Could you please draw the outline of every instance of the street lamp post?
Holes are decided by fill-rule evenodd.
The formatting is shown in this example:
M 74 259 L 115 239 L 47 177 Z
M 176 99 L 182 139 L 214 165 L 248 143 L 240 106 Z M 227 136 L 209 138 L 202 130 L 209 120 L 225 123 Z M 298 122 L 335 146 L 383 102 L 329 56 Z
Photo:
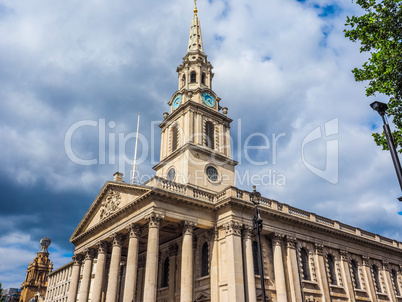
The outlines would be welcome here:
M 383 128 L 386 136 L 387 142 L 391 155 L 396 172 L 397 176 L 401 189 L 402 191 L 402 171 L 401 166 L 394 143 L 389 125 L 386 118 L 386 114 L 385 113 L 388 108 L 387 104 L 380 102 L 376 101 L 370 104 L 370 105 L 373 109 L 373 110 L 377 111 L 382 118 L 383 122 Z M 402 202 L 402 196 L 397 199 Z
M 261 235 L 260 235 L 262 230 L 263 224 L 262 218 L 261 218 L 258 206 L 260 202 L 261 193 L 260 195 L 260 193 L 256 191 L 256 186 L 253 186 L 253 192 L 250 193 L 250 199 L 253 203 L 255 207 L 255 213 L 253 219 L 253 228 L 256 232 L 257 236 L 258 260 L 260 277 L 261 283 L 262 296 L 263 302 L 266 302 L 265 289 L 265 282 L 263 262 L 263 258 L 261 244 Z

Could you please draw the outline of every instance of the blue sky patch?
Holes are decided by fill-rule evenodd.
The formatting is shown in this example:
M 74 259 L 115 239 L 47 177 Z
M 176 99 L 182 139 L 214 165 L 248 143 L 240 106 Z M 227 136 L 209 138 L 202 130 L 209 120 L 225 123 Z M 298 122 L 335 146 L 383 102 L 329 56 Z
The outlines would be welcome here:
M 269 56 L 264 56 L 262 59 L 263 62 L 270 61 L 271 59 L 271 57 Z
M 321 9 L 321 13 L 319 13 L 319 17 L 333 17 L 339 15 L 341 8 L 336 4 L 333 4 L 325 6 L 321 7 L 317 7 Z

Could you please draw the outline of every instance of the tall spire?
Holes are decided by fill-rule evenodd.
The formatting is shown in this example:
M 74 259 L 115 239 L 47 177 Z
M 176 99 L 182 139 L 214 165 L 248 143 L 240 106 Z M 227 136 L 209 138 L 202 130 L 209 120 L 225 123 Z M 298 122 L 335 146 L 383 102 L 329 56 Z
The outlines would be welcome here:
M 188 52 L 199 52 L 203 53 L 203 47 L 201 33 L 200 23 L 197 14 L 198 10 L 196 4 L 196 0 L 195 0 L 194 17 L 193 15 L 192 22 L 190 32 L 188 48 Z

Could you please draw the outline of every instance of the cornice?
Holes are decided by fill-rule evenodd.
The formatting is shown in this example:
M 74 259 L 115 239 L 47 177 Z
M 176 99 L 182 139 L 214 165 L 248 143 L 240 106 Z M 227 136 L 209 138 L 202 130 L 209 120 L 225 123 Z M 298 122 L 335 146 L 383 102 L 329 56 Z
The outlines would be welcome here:
M 193 151 L 194 150 L 208 156 L 213 156 L 213 158 L 229 164 L 235 166 L 239 163 L 238 162 L 230 158 L 229 158 L 222 154 L 218 153 L 211 149 L 203 146 L 188 142 L 177 149 L 164 158 L 157 164 L 153 167 L 154 171 L 159 169 L 168 163 L 177 156 L 183 153 L 184 151 L 189 150 Z
M 193 197 L 194 192 L 198 190 L 204 190 L 191 185 L 181 185 L 181 192 L 176 192 L 162 185 L 167 181 L 163 178 L 155 177 L 159 182 L 161 187 L 156 187 L 133 185 L 123 183 L 107 182 L 70 239 L 72 243 L 88 235 L 112 220 L 118 218 L 120 214 L 132 207 L 154 196 L 162 201 L 180 203 L 205 209 L 215 212 L 222 208 L 240 207 L 244 213 L 246 210 L 251 216 L 254 210 L 254 205 L 247 199 L 249 192 L 238 189 L 234 187 L 229 187 L 218 193 L 204 191 L 214 197 L 209 200 L 204 200 L 199 198 Z M 260 211 L 261 215 L 265 221 L 269 221 L 273 218 L 282 222 L 292 225 L 293 228 L 302 226 L 325 234 L 331 234 L 337 237 L 345 238 L 353 242 L 358 243 L 384 250 L 387 250 L 398 254 L 402 254 L 401 243 L 348 225 L 350 231 L 346 231 L 340 228 L 340 224 L 344 229 L 346 225 L 317 215 L 294 208 L 271 199 L 261 198 Z M 78 236 L 75 235 L 84 227 L 95 210 L 98 203 L 107 191 L 111 187 L 118 188 L 122 188 L 134 190 L 140 190 L 146 193 L 134 200 L 105 219 Z M 281 229 L 280 231 L 286 235 L 298 236 L 289 230 Z M 372 240 L 366 236 L 374 236 Z M 351 233 L 352 228 L 356 233 Z M 329 225 L 330 221 L 334 226 Z
M 78 236 L 77 235 L 85 226 L 88 221 L 92 216 L 95 212 L 99 203 L 103 198 L 110 188 L 123 188 L 133 190 L 139 190 L 149 194 L 150 188 L 148 187 L 130 184 L 109 181 L 105 183 L 105 184 L 85 215 L 70 238 L 70 242 L 74 243 L 76 241 L 92 231 L 99 226 L 102 225 L 111 220 L 124 210 L 130 207 L 136 203 L 130 203 L 124 207 L 118 210 L 94 226 L 88 230 Z M 137 199 L 141 199 L 145 196 L 143 195 Z
M 232 119 L 220 112 L 192 100 L 188 100 L 174 111 L 164 120 L 159 124 L 159 128 L 164 129 L 162 128 L 166 127 L 176 119 L 176 117 L 189 107 L 195 111 L 201 111 L 202 113 L 211 117 L 219 119 L 229 124 L 233 121 Z M 213 91 L 207 88 L 199 88 L 195 90 L 194 89 L 193 93 L 199 91 L 203 92 L 204 91 L 209 91 L 216 95 Z M 183 93 L 186 89 L 178 91 L 172 96 L 172 98 L 179 94 Z

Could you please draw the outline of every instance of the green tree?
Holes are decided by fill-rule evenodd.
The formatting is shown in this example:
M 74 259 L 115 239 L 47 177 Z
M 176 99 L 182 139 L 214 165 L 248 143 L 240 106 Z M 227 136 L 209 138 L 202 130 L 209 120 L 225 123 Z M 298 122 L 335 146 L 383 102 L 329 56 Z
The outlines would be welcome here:
M 0 281 L 0 302 L 1 302 L 5 301 L 3 299 L 3 293 L 2 284 Z
M 395 128 L 393 135 L 396 146 L 402 147 L 402 0 L 358 0 L 355 2 L 365 10 L 365 15 L 348 17 L 345 26 L 351 27 L 344 30 L 345 36 L 354 42 L 359 41 L 361 45 L 360 52 L 369 52 L 371 56 L 360 68 L 354 68 L 352 71 L 356 81 L 369 81 L 366 90 L 366 96 L 373 96 L 377 93 L 383 94 L 389 97 L 387 114 L 393 121 Z M 374 141 L 384 149 L 388 149 L 387 143 L 384 134 L 373 133 Z M 398 151 L 402 153 L 402 149 L 400 147 Z

